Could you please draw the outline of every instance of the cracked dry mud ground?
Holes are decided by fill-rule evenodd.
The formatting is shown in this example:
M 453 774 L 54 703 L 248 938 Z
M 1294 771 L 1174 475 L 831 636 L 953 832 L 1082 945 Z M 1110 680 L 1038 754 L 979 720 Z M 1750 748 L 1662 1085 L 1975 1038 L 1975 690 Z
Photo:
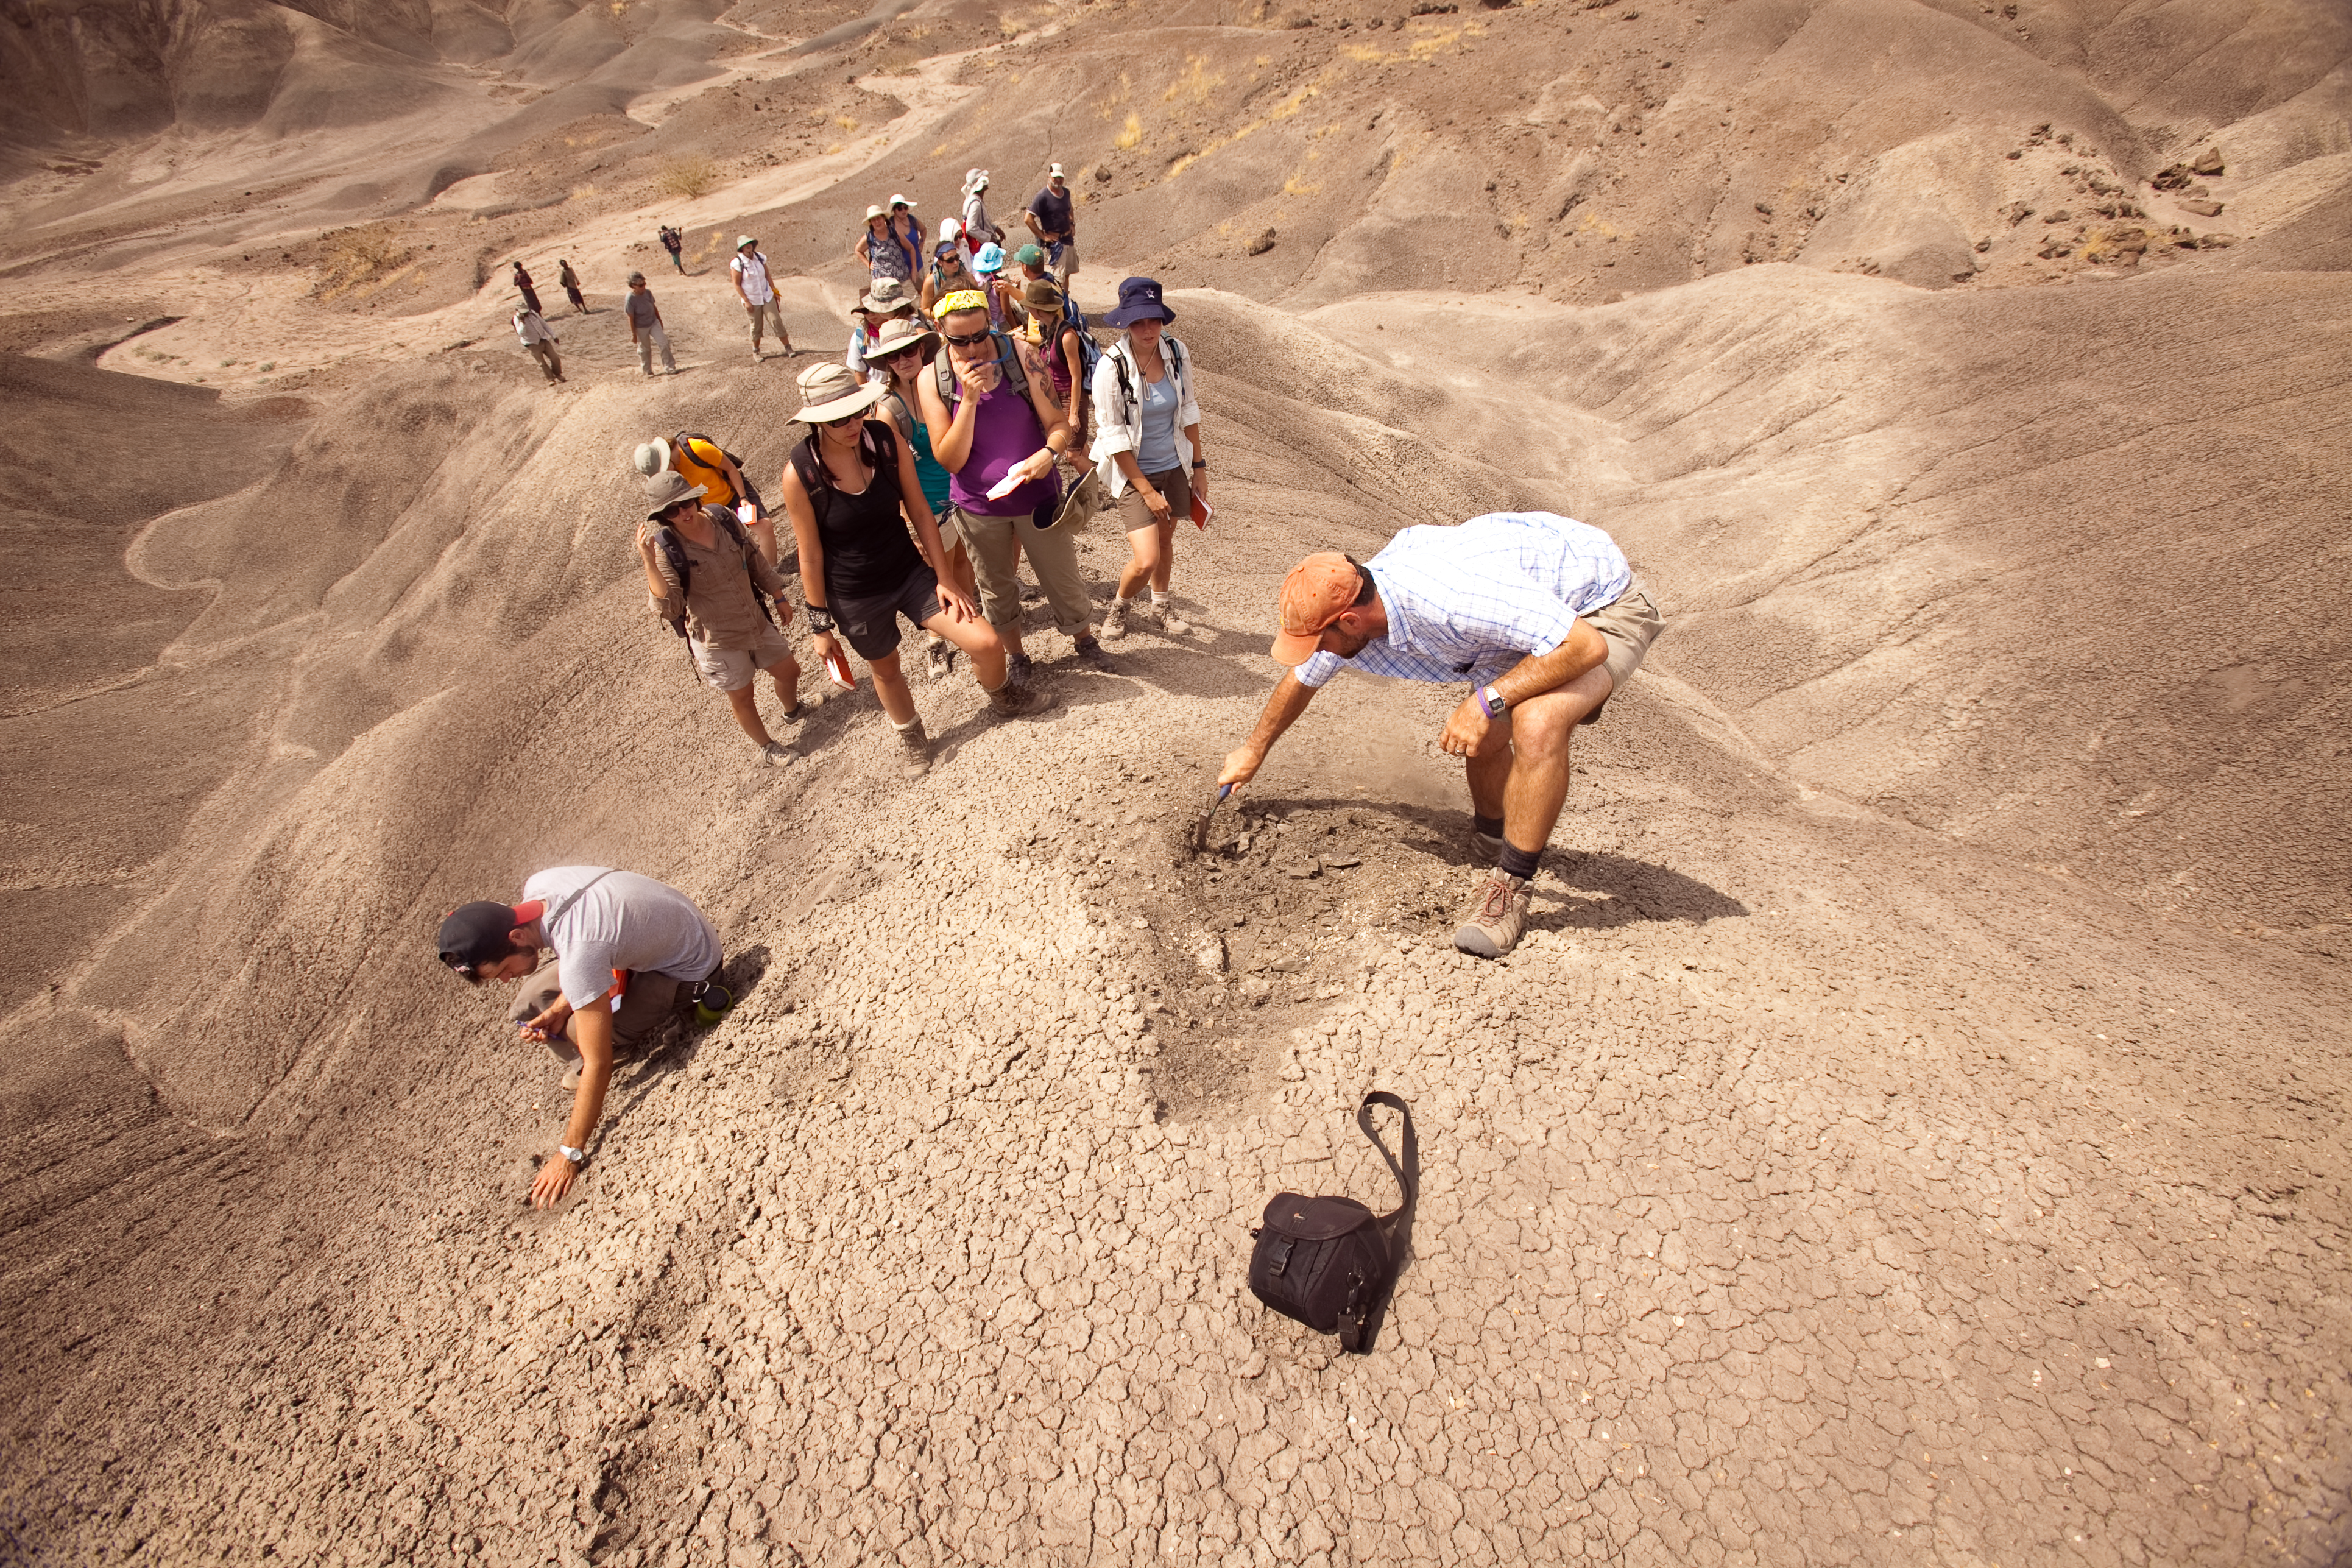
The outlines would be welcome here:
M 2257 944 L 2177 927 L 1908 828 L 1810 806 L 1711 746 L 1666 693 L 1635 687 L 1594 732 L 1528 944 L 1495 966 L 1451 952 L 1442 917 L 1467 876 L 1433 693 L 1339 682 L 1200 859 L 1181 844 L 1208 777 L 1195 732 L 1244 721 L 1255 688 L 1206 700 L 1171 687 L 1198 655 L 1141 634 L 1119 646 L 1130 674 L 1060 678 L 1069 712 L 1043 726 L 986 724 L 961 685 L 921 691 L 947 754 L 929 780 L 901 787 L 866 700 L 826 706 L 804 767 L 759 775 L 725 742 L 617 755 L 586 841 L 627 842 L 636 791 L 678 799 L 678 875 L 719 918 L 745 997 L 726 1023 L 623 1071 L 596 1165 L 559 1213 L 520 1213 L 515 1200 L 562 1102 L 552 1068 L 495 1035 L 488 1000 L 416 986 L 406 1034 L 436 1070 L 353 1066 L 337 1096 L 396 1096 L 399 1113 L 255 1150 L 195 1143 L 156 1176 L 278 1221 L 220 1252 L 186 1226 L 81 1241 L 81 1261 L 116 1268 L 130 1360 L 202 1342 L 207 1371 L 158 1387 L 58 1387 L 48 1441 L 15 1450 L 9 1523 L 39 1555 L 95 1561 L 883 1562 L 2325 1562 L 2341 1538 L 2345 1399 L 2338 1019 Z M 1347 1111 L 1372 1086 L 1415 1105 L 1424 1181 L 1410 1263 L 1370 1357 L 1345 1358 L 1241 1290 L 1248 1224 L 1279 1186 L 1393 1201 Z M 1201 569 L 1204 638 L 1252 624 L 1260 584 Z M 72 1323 L 19 1295 L 20 1343 L 71 1352 Z M 562 731 L 617 700 L 584 682 L 539 712 Z M 1299 866 L 1375 839 L 1386 854 L 1304 879 Z M 1233 972 L 1209 976 L 1194 955 L 1221 926 Z

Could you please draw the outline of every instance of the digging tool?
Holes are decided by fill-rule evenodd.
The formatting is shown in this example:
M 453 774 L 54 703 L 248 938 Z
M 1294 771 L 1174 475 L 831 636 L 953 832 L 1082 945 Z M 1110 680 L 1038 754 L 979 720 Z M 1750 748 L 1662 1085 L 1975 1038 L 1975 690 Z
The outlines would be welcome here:
M 1206 847 L 1208 830 L 1216 810 L 1231 794 L 1234 786 L 1228 783 L 1221 786 L 1214 800 L 1200 817 L 1192 835 L 1192 847 L 1197 852 Z

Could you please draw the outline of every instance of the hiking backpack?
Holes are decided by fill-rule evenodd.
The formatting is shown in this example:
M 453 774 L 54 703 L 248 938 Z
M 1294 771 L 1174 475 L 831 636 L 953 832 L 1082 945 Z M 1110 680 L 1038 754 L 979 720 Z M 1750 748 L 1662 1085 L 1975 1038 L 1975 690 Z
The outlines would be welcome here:
M 992 328 L 990 335 L 998 355 L 997 363 L 1004 367 L 1005 380 L 1026 399 L 1028 392 L 1028 378 L 1016 344 L 1004 331 Z M 943 403 L 951 412 L 961 394 L 950 363 L 950 355 L 944 344 L 932 363 L 937 389 Z
M 678 580 L 680 598 L 683 602 L 690 593 L 691 566 L 682 541 L 673 527 L 665 523 L 655 531 L 656 542 Z M 756 547 L 732 510 L 723 506 L 707 508 L 726 535 L 746 554 Z M 746 561 L 746 576 L 751 578 L 753 600 L 772 626 L 778 623 L 767 599 Z M 683 613 L 667 623 L 680 638 L 688 637 Z
M 1266 1306 L 1322 1332 L 1337 1332 L 1343 1349 L 1359 1354 L 1370 1349 L 1370 1321 L 1402 1265 L 1417 1185 L 1417 1151 L 1408 1105 L 1394 1094 L 1376 1090 L 1367 1095 L 1356 1112 L 1359 1126 L 1390 1166 L 1403 1196 L 1400 1207 L 1382 1217 L 1350 1197 L 1279 1193 L 1268 1203 L 1255 1237 L 1246 1278 L 1251 1291 Z M 1370 1108 L 1377 1102 L 1402 1112 L 1402 1164 L 1391 1155 L 1370 1126 Z
M 716 469 L 716 465 L 705 463 L 694 454 L 690 443 L 697 442 L 718 453 L 724 461 L 733 464 L 738 473 L 742 476 L 741 493 L 738 500 L 746 500 L 764 509 L 765 505 L 751 478 L 749 466 L 740 458 L 726 449 L 715 438 L 699 432 L 679 430 L 672 438 L 674 446 L 688 454 L 688 460 L 701 468 Z
M 894 497 L 900 493 L 898 463 L 898 432 L 886 420 L 866 419 L 860 424 L 859 458 L 875 471 L 875 483 L 887 483 Z M 814 432 L 792 450 L 790 461 L 806 493 L 814 500 L 821 493 L 834 489 L 835 485 L 814 450 L 816 438 Z
M 1124 402 L 1131 411 L 1136 407 L 1134 384 L 1129 371 L 1130 350 L 1125 353 L 1111 351 L 1097 351 L 1097 357 L 1108 357 L 1112 361 Z M 1186 375 L 1187 356 L 1181 341 L 1171 336 L 1163 337 L 1163 344 L 1168 357 L 1171 374 L 1181 386 Z

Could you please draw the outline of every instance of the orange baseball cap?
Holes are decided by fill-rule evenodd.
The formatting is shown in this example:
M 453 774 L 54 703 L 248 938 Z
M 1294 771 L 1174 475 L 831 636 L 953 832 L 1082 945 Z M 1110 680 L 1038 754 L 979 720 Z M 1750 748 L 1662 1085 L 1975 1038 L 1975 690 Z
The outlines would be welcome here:
M 1315 653 L 1321 634 L 1355 602 L 1362 584 L 1358 566 L 1339 552 L 1323 552 L 1308 556 L 1286 575 L 1279 596 L 1281 632 L 1272 645 L 1271 657 L 1278 663 L 1296 667 Z

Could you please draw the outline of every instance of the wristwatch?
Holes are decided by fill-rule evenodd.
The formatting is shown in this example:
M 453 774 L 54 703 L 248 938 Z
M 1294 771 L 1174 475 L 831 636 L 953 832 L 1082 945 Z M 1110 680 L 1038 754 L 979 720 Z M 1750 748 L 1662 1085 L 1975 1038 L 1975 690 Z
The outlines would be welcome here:
M 1194 469 L 1204 469 L 1209 466 L 1205 459 L 1195 458 L 1190 466 Z
M 1476 689 L 1475 696 L 1483 712 L 1489 718 L 1499 718 L 1507 710 L 1508 705 L 1503 699 L 1496 685 L 1491 684 Z
M 559 1151 L 562 1157 L 575 1166 L 583 1164 L 586 1158 L 585 1150 L 566 1145 L 559 1144 Z

